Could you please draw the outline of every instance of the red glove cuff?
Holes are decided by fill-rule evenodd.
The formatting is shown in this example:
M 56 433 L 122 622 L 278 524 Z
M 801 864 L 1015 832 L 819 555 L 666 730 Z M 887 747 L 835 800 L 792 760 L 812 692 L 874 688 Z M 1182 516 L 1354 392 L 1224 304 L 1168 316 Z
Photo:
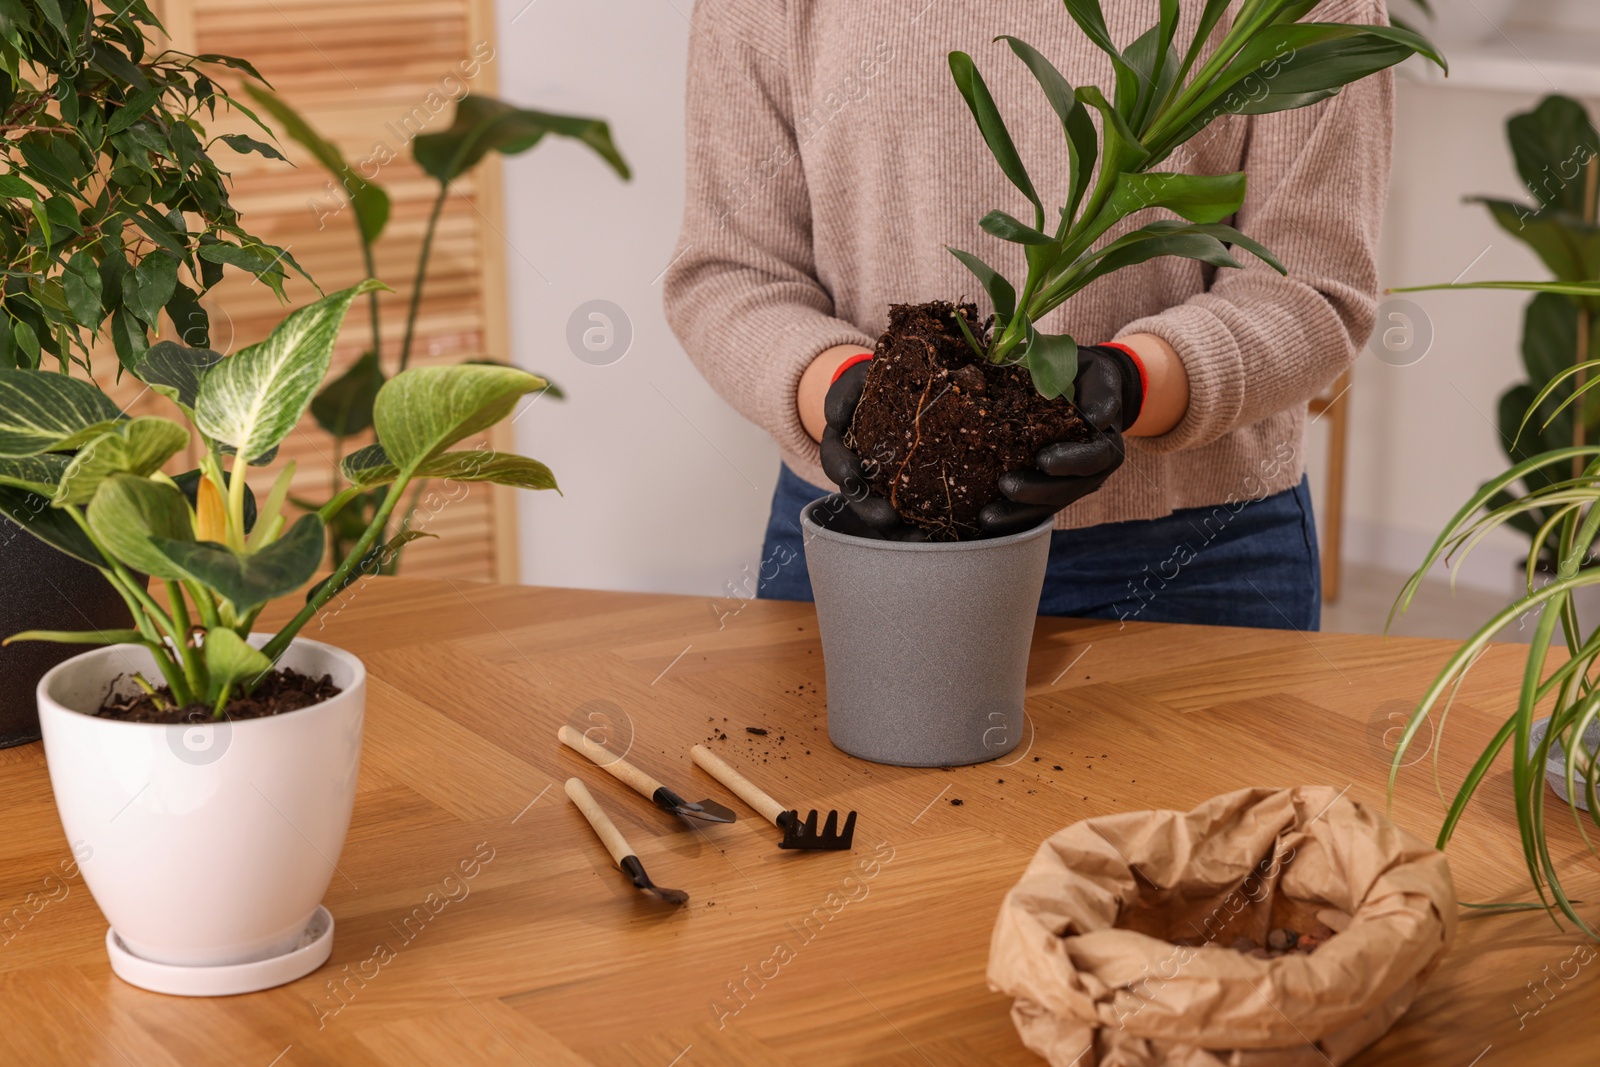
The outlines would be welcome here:
M 1101 347 L 1114 348 L 1128 356 L 1134 364 L 1139 375 L 1142 397 L 1148 398 L 1149 392 L 1148 372 L 1142 359 L 1130 346 L 1117 342 L 1104 342 Z
M 870 361 L 873 357 L 873 353 L 860 353 L 849 358 L 839 365 L 830 379 L 830 385 L 836 382 L 850 368 L 862 362 Z M 1141 375 L 1144 372 L 1141 366 Z

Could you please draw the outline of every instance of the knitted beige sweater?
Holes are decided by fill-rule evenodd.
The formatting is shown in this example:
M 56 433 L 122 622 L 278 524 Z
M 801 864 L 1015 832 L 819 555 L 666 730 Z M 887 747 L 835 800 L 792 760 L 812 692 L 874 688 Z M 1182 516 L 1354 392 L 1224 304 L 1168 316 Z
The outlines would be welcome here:
M 679 246 L 665 280 L 666 315 L 690 356 L 720 395 L 776 439 L 786 463 L 812 483 L 829 486 L 796 412 L 796 384 L 811 359 L 834 344 L 874 345 L 889 304 L 966 297 L 988 310 L 982 290 L 944 246 L 972 251 L 1021 283 L 1020 250 L 980 231 L 976 220 L 993 207 L 1023 215 L 1025 203 L 998 170 L 949 75 L 945 54 L 957 48 L 975 56 L 1046 205 L 1062 203 L 1069 159 L 1060 125 L 1026 69 L 994 35 L 1014 34 L 1045 52 L 1073 84 L 1111 85 L 1111 68 L 1055 0 L 698 0 L 689 55 L 686 208 Z M 1393 79 L 1386 71 L 1312 108 L 1266 116 L 1224 116 L 1162 166 L 1207 175 L 1245 170 L 1249 194 L 1234 224 L 1274 252 L 1290 271 L 1284 278 L 1241 250 L 1242 271 L 1171 258 L 1154 260 L 1098 281 L 1045 320 L 1042 327 L 1089 344 L 1140 331 L 1159 335 L 1179 353 L 1191 382 L 1189 412 L 1169 434 L 1131 441 L 1127 461 L 1101 489 L 1060 514 L 1061 528 L 1163 516 L 1174 509 L 1253 499 L 1294 486 L 1302 476 L 1306 404 L 1350 364 L 1372 328 L 1376 304 L 1375 255 L 1390 166 Z M 1157 0 L 1102 0 L 1112 37 L 1125 46 L 1156 20 Z M 1327 0 L 1310 18 L 1354 22 L 1383 21 L 1382 0 Z M 1188 40 L 1202 4 L 1185 1 L 1179 40 Z M 1165 213 L 1143 212 L 1113 233 L 1125 232 Z

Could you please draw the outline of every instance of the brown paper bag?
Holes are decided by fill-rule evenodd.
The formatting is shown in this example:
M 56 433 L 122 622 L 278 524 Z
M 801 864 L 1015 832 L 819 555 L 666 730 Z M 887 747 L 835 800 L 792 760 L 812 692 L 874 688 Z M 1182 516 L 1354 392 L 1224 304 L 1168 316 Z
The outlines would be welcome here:
M 1344 1063 L 1388 1030 L 1412 1002 L 1455 934 L 1456 903 L 1445 856 L 1373 811 L 1324 786 L 1282 790 L 1247 789 L 1214 798 L 1188 813 L 1150 810 L 1079 821 L 1044 842 L 1002 905 L 992 938 L 988 975 L 991 987 L 1016 998 L 1011 1014 L 1025 1044 L 1057 1067 L 1318 1067 Z M 1269 930 L 1282 926 L 1308 932 L 1320 911 L 1347 927 L 1311 953 L 1263 960 L 1226 947 L 1240 934 L 1264 945 Z M 1174 945 L 1175 938 L 1202 939 L 1200 947 Z

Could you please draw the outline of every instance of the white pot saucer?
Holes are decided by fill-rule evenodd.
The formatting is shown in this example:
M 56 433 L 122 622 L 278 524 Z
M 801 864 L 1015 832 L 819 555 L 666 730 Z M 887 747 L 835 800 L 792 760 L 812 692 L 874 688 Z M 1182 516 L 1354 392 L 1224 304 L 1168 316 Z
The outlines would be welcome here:
M 334 920 L 326 907 L 319 904 L 295 948 L 279 956 L 248 963 L 211 966 L 185 966 L 157 963 L 135 955 L 126 948 L 111 927 L 107 930 L 106 945 L 114 973 L 130 984 L 159 993 L 181 996 L 224 996 L 258 991 L 288 983 L 314 971 L 330 957 L 333 940 Z

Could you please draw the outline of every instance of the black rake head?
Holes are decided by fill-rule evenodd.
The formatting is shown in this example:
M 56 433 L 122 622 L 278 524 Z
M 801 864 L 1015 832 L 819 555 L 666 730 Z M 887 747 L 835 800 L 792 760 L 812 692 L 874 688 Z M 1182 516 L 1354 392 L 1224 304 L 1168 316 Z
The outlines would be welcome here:
M 801 821 L 798 810 L 784 812 L 777 821 L 785 833 L 779 847 L 783 849 L 808 850 L 849 850 L 852 844 L 857 812 L 849 812 L 841 832 L 838 826 L 838 811 L 830 811 L 820 831 L 818 827 L 819 813 L 813 808 L 805 820 Z

